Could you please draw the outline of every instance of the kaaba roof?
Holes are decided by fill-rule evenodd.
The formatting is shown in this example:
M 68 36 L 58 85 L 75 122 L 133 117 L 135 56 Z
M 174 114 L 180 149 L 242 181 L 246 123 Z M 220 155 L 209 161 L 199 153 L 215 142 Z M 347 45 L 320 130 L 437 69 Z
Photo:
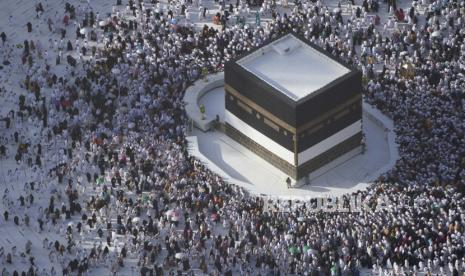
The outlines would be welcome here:
M 349 68 L 330 57 L 319 49 L 315 48 L 301 40 L 291 33 L 283 36 L 239 59 L 237 63 L 245 69 L 294 101 L 297 101 L 327 85 L 337 79 L 351 72 Z

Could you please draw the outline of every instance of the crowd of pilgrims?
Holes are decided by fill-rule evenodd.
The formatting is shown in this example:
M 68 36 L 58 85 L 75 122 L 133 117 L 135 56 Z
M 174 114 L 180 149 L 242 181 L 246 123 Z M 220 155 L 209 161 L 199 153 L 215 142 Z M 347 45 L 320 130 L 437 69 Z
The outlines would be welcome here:
M 90 275 L 97 267 L 106 266 L 113 274 L 132 264 L 141 275 L 177 275 L 199 271 L 212 275 L 358 275 L 364 270 L 388 275 L 449 273 L 457 276 L 465 271 L 465 191 L 464 90 L 465 50 L 464 1 L 437 0 L 432 3 L 423 2 L 424 16 L 417 11 L 421 3 L 413 2 L 408 21 L 416 23 L 390 29 L 377 27 L 365 11 L 346 18 L 319 2 L 299 3 L 288 13 L 271 12 L 272 20 L 260 26 L 238 26 L 231 17 L 222 31 L 207 27 L 197 32 L 192 25 L 173 24 L 172 17 L 181 16 L 171 11 L 146 8 L 145 3 L 131 1 L 126 12 L 117 11 L 107 20 L 90 9 L 66 4 L 64 11 L 51 16 L 42 6 L 33 22 L 46 22 L 51 36 L 58 38 L 48 46 L 41 45 L 40 41 L 25 41 L 21 48 L 9 43 L 8 34 L 2 34 L 2 54 L 23 51 L 19 61 L 24 74 L 22 85 L 24 92 L 2 91 L 2 96 L 15 98 L 16 108 L 4 114 L 1 151 L 2 159 L 13 158 L 20 165 L 43 174 L 41 181 L 25 182 L 21 198 L 12 198 L 6 189 L 2 200 L 5 210 L 0 219 L 2 225 L 11 223 L 43 234 L 49 231 L 64 236 L 63 241 L 45 238 L 43 244 L 52 266 L 39 266 L 30 243 L 0 248 L 2 275 Z M 357 192 L 374 208 L 379 197 L 388 197 L 391 203 L 384 211 L 364 210 L 360 212 L 339 213 L 309 212 L 316 201 L 278 201 L 255 196 L 236 186 L 228 184 L 188 154 L 186 138 L 189 124 L 183 107 L 183 91 L 191 84 L 206 74 L 222 70 L 224 62 L 288 31 L 295 32 L 363 71 L 364 98 L 394 120 L 400 157 L 394 168 L 382 176 L 365 191 Z M 28 137 L 25 125 L 36 121 L 42 138 Z M 21 272 L 14 267 L 22 258 L 27 260 L 29 269 Z M 57 77 L 53 69 L 56 65 L 64 67 L 65 77 Z M 66 33 L 64 25 L 75 22 L 76 32 Z M 404 66 L 414 66 L 413 74 L 405 74 Z M 38 206 L 37 195 L 46 200 L 45 204 Z M 36 28 L 31 23 L 27 30 L 34 33 Z M 240 2 L 231 9 L 239 9 L 244 3 Z M 53 193 L 49 194 L 46 187 L 54 187 Z M 90 31 L 81 33 L 84 25 Z M 98 236 L 98 242 L 87 240 Z

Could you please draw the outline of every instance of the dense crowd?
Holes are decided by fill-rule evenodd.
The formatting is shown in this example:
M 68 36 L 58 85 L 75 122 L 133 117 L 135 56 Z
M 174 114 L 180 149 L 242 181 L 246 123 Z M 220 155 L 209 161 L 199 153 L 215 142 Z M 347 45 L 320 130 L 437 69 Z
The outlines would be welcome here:
M 212 275 L 356 275 L 365 270 L 395 275 L 414 272 L 459 274 L 465 272 L 465 190 L 464 91 L 465 49 L 465 1 L 414 1 L 404 20 L 396 7 L 383 28 L 371 14 L 383 8 L 376 0 L 366 1 L 350 17 L 342 16 L 342 9 L 330 10 L 321 2 L 297 2 L 290 14 L 282 13 L 266 0 L 261 4 L 270 11 L 272 21 L 256 26 L 236 24 L 233 15 L 249 8 L 241 0 L 221 12 L 223 31 L 207 26 L 197 32 L 193 24 L 180 24 L 173 19 L 183 15 L 187 6 L 200 4 L 185 2 L 180 10 L 162 10 L 159 5 L 130 1 L 125 9 L 118 9 L 108 18 L 93 12 L 89 5 L 77 8 L 67 3 L 61 14 L 49 15 L 43 6 L 36 7 L 38 24 L 46 24 L 52 38 L 47 45 L 30 39 L 17 46 L 9 43 L 8 34 L 2 34 L 4 60 L 15 51 L 23 51 L 18 65 L 24 74 L 21 86 L 25 93 L 2 90 L 3 97 L 14 98 L 15 108 L 4 114 L 1 147 L 2 158 L 14 158 L 18 166 L 35 171 L 39 180 L 25 183 L 21 198 L 12 198 L 6 190 L 3 197 L 4 212 L 1 222 L 32 228 L 39 232 L 58 232 L 65 241 L 43 240 L 54 268 L 41 267 L 35 262 L 30 242 L 18 253 L 16 248 L 0 248 L 3 275 L 27 275 L 86 274 L 104 265 L 115 274 L 133 261 L 141 275 L 171 275 L 200 271 Z M 224 62 L 289 31 L 299 34 L 363 71 L 364 99 L 394 119 L 400 156 L 394 168 L 366 190 L 357 192 L 375 209 L 379 197 L 388 197 L 392 204 L 381 212 L 317 213 L 309 211 L 317 199 L 306 202 L 269 200 L 251 195 L 241 188 L 226 183 L 188 154 L 186 138 L 188 124 L 182 101 L 185 88 L 206 74 L 222 70 Z M 21 254 L 28 256 L 28 271 L 14 270 Z M 25 123 L 35 124 L 40 130 L 35 137 L 29 137 Z M 34 196 L 46 197 L 46 206 L 37 206 Z M 75 24 L 76 33 L 66 33 L 67 24 Z M 33 33 L 36 29 L 30 22 L 24 30 Z M 63 72 L 61 77 L 53 68 L 59 66 Z M 89 242 L 89 237 L 97 237 L 97 241 Z

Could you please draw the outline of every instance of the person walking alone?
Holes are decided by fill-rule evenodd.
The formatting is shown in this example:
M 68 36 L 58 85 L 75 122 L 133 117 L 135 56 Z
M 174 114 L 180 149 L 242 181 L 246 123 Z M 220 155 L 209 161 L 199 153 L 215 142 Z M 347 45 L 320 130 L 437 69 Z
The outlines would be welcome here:
M 4 45 L 6 41 L 7 37 L 5 33 L 6 32 L 2 32 L 0 35 L 2 41 L 2 45 Z

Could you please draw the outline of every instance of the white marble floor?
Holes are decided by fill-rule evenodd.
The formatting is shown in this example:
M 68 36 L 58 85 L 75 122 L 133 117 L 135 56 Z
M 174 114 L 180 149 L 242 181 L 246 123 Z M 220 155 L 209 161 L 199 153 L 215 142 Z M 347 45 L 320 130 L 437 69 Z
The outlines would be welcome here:
M 318 177 L 312 180 L 310 185 L 288 189 L 285 183 L 286 175 L 282 172 L 241 145 L 231 139 L 223 133 L 217 131 L 203 132 L 199 130 L 195 130 L 190 138 L 191 153 L 207 164 L 212 170 L 226 178 L 229 182 L 244 187 L 252 193 L 273 197 L 299 199 L 330 196 L 337 196 L 366 188 L 371 181 L 390 168 L 390 164 L 394 164 L 397 155 L 397 151 L 393 135 L 388 135 L 385 128 L 378 123 L 383 122 L 387 127 L 392 126 L 392 122 L 381 114 L 374 112 L 372 108 L 364 106 L 363 129 L 366 136 L 367 148 L 366 152 L 355 156 Z M 207 115 L 214 116 L 218 114 L 221 118 L 224 111 L 224 88 L 217 88 L 212 90 L 200 99 L 200 103 L 205 105 Z M 366 114 L 366 110 L 371 110 L 371 114 L 375 113 L 376 120 Z

